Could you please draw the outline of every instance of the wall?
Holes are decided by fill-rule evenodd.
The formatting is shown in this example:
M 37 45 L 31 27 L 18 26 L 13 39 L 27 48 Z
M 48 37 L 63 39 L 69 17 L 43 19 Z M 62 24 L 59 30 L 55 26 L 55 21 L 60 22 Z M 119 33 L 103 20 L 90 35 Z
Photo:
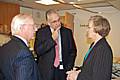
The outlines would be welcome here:
M 76 63 L 74 64 L 78 65 L 82 65 L 83 59 L 89 47 L 89 44 L 87 44 L 86 39 L 86 28 L 79 25 L 81 25 L 88 24 L 88 20 L 90 16 L 95 15 L 95 14 L 85 11 L 79 9 L 76 9 L 72 10 L 65 10 L 59 11 L 60 15 L 63 16 L 65 11 L 69 12 L 74 15 L 74 36 L 77 47 L 77 54 Z M 119 23 L 120 17 L 120 11 L 119 11 L 116 9 L 112 7 L 100 7 L 96 8 L 89 8 L 90 10 L 97 11 L 101 11 L 102 13 L 98 15 L 101 15 L 107 18 L 109 21 L 111 25 L 112 30 L 111 31 L 108 37 L 107 37 L 110 44 L 113 50 L 114 56 L 120 56 L 120 48 L 119 44 L 120 46 L 119 40 L 120 42 L 120 36 L 119 38 L 120 30 L 119 32 L 120 26 L 119 28 L 120 22 Z M 32 14 L 36 21 L 36 23 L 40 23 L 45 21 L 45 13 L 46 12 L 37 10 L 21 7 L 21 12 L 30 13 Z M 38 17 L 39 15 L 39 13 L 38 14 L 38 15 L 37 14 L 36 16 L 37 12 L 41 12 L 40 13 L 40 18 L 38 20 L 37 15 Z
M 95 14 L 81 10 L 77 9 L 73 10 L 67 10 L 61 11 L 59 12 L 62 16 L 64 12 L 67 11 L 71 13 L 75 16 L 74 23 L 75 23 L 74 26 L 74 35 L 78 51 L 77 52 L 78 56 L 77 54 L 76 65 L 82 65 L 83 59 L 85 55 L 86 51 L 87 52 L 89 45 L 88 43 L 87 45 L 86 38 L 86 28 L 79 25 L 89 24 L 87 22 L 90 16 L 95 15 Z M 106 38 L 108 38 L 108 42 L 109 42 L 113 50 L 114 56 L 118 56 L 116 57 L 120 56 L 120 48 L 119 44 L 120 46 L 119 40 L 120 42 L 120 36 L 119 38 L 120 30 L 119 32 L 120 26 L 119 28 L 120 22 L 119 23 L 120 17 L 120 11 L 119 11 L 116 9 L 112 7 L 100 7 L 96 8 L 88 8 L 91 10 L 96 11 L 100 11 L 103 13 L 97 15 L 101 15 L 107 18 L 109 21 L 111 25 L 111 31 L 108 37 Z
M 20 7 L 20 13 L 24 13 L 31 14 L 32 15 L 34 19 L 36 24 L 40 24 L 44 22 L 45 22 L 45 11 L 42 11 L 35 9 L 28 8 L 24 7 Z
M 1 46 L 6 43 L 10 40 L 10 36 L 5 34 L 0 34 L 0 46 Z
M 11 26 L 11 21 L 12 19 L 15 15 L 20 13 L 20 6 L 19 5 L 10 3 L 0 2 L 0 33 L 9 34 L 10 34 L 10 30 L 11 32 L 10 27 L 11 27 L 10 24 Z M 11 12 L 11 10 L 12 10 L 12 11 Z

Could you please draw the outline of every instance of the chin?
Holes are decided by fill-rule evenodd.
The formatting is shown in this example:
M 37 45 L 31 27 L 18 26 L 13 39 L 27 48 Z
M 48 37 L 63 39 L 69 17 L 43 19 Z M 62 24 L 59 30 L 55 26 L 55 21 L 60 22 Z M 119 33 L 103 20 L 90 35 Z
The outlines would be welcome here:
M 33 37 L 30 39 L 34 39 L 34 35 Z
M 92 38 L 87 38 L 86 41 L 89 45 L 90 44 L 93 42 Z

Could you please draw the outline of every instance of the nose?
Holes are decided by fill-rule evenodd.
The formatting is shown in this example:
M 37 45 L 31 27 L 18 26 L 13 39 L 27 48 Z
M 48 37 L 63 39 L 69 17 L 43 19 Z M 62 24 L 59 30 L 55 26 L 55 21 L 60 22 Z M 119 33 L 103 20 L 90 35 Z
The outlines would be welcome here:
M 39 29 L 36 27 L 35 26 L 34 31 L 37 31 Z
M 38 30 L 37 25 L 34 25 L 33 27 L 34 31 L 37 31 Z
M 60 20 L 59 22 L 58 20 L 56 23 L 57 27 L 59 25 L 60 27 L 61 24 Z

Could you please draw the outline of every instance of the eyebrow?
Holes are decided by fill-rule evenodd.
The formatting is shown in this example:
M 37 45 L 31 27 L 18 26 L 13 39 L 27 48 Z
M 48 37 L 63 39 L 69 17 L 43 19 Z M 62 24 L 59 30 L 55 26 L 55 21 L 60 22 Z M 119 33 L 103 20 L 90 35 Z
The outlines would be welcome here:
M 59 21 L 60 21 L 60 18 L 56 19 L 58 20 L 53 20 L 52 23 Z

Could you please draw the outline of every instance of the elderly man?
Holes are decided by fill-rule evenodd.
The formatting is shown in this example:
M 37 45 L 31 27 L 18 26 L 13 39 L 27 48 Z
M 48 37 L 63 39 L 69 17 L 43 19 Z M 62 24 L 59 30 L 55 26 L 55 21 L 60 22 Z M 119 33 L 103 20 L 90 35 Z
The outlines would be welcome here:
M 39 59 L 38 63 L 39 69 L 41 72 L 41 74 L 43 78 L 43 80 L 66 80 L 66 71 L 71 70 L 73 68 L 76 56 L 76 51 L 77 53 L 76 46 L 74 40 L 73 35 L 71 30 L 67 28 L 62 25 L 61 24 L 60 17 L 58 13 L 54 10 L 48 10 L 46 13 L 46 19 L 48 24 L 44 27 L 38 30 L 36 35 L 35 46 L 35 50 L 39 57 Z
M 38 70 L 37 65 L 32 54 L 29 50 L 28 46 L 29 46 L 28 44 L 29 40 L 33 38 L 34 37 L 35 29 L 36 29 L 34 25 L 34 22 L 32 16 L 25 14 L 20 14 L 16 15 L 12 20 L 11 25 L 11 30 L 12 36 L 10 41 L 2 46 L 0 50 L 0 71 L 3 77 L 3 80 L 41 80 L 40 77 Z

